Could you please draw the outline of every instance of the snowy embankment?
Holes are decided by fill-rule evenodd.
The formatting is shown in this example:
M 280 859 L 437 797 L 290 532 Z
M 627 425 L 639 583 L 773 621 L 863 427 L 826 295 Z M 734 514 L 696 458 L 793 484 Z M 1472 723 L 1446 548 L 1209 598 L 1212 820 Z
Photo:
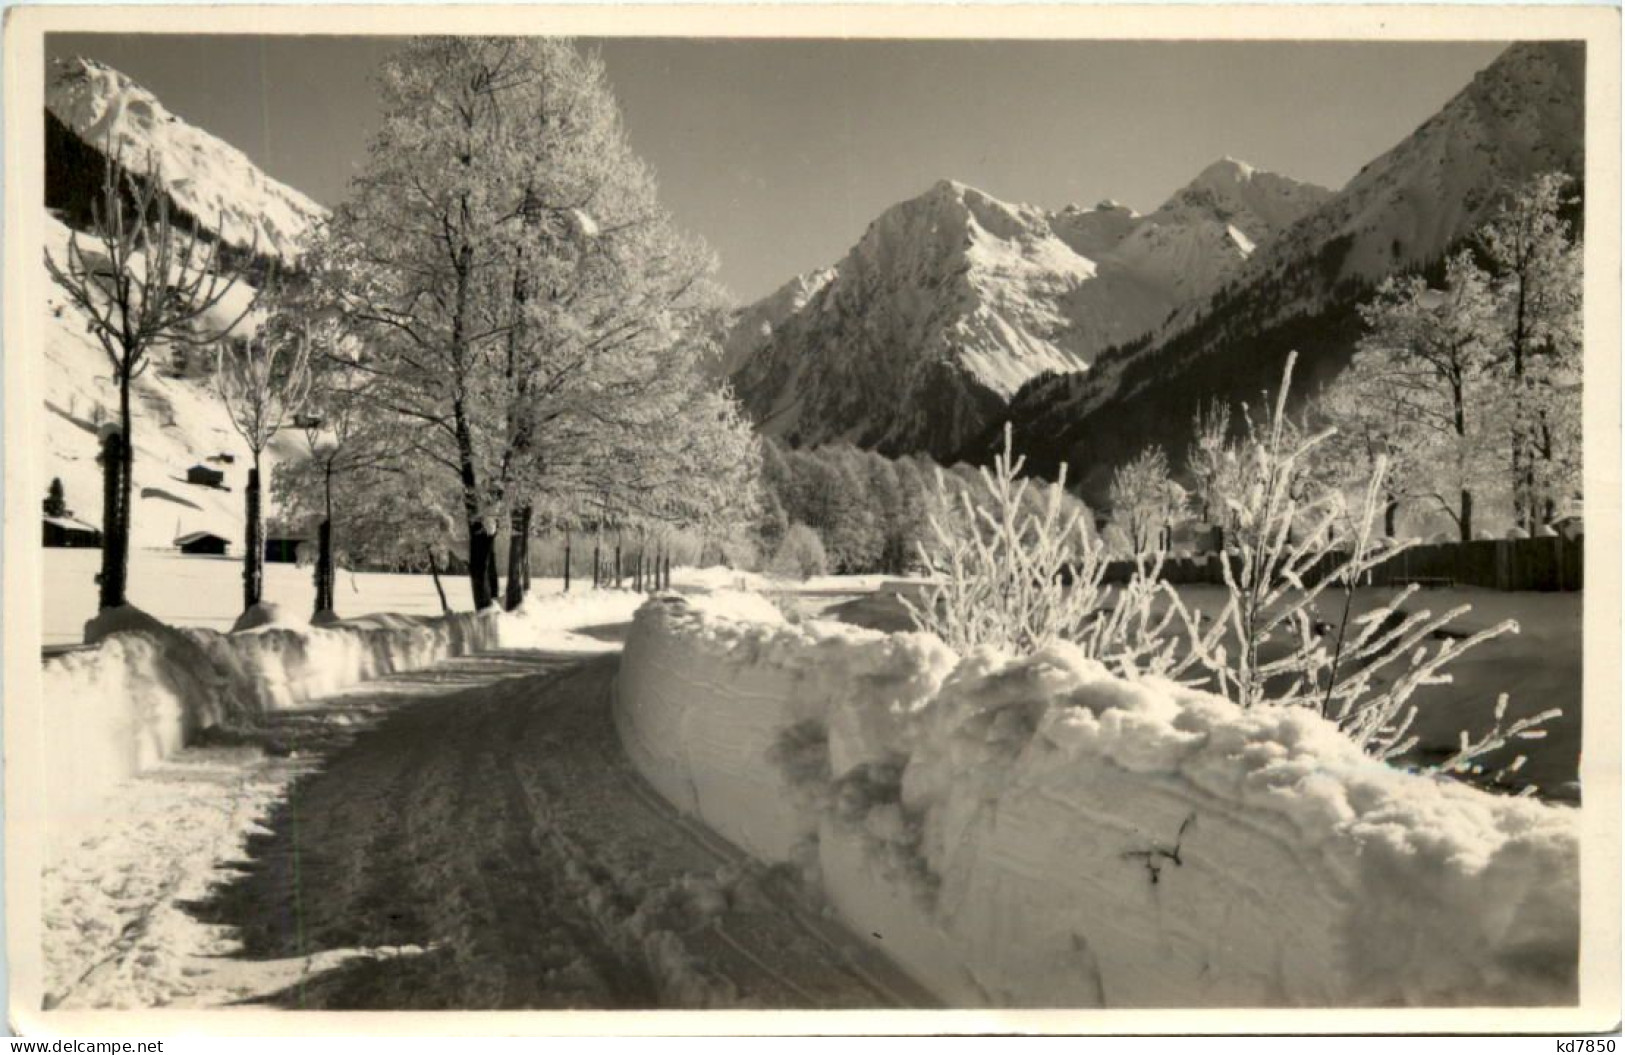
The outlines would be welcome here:
M 98 804 L 117 783 L 165 759 L 206 728 L 248 723 L 264 712 L 295 707 L 360 681 L 425 667 L 447 658 L 494 648 L 611 647 L 569 630 L 627 619 L 643 598 L 629 591 L 588 592 L 531 599 L 515 613 L 459 613 L 430 619 L 376 614 L 320 628 L 280 622 L 229 635 L 206 629 L 172 627 L 127 608 L 92 622 L 93 648 L 47 658 L 42 669 L 44 757 L 52 760 L 47 792 L 52 817 L 72 817 L 98 812 Z
M 1164 683 L 1124 683 L 1067 646 L 1017 661 L 987 651 L 960 658 L 930 635 L 883 633 L 828 623 L 788 624 L 765 604 L 731 606 L 720 596 L 700 607 L 665 597 L 637 613 L 617 688 L 616 721 L 632 760 L 663 795 L 761 859 L 798 864 L 844 919 L 952 1004 L 1076 1007 L 1562 1004 L 1578 998 L 1578 812 L 1401 772 L 1367 757 L 1316 715 L 1294 710 L 1241 710 L 1221 699 Z

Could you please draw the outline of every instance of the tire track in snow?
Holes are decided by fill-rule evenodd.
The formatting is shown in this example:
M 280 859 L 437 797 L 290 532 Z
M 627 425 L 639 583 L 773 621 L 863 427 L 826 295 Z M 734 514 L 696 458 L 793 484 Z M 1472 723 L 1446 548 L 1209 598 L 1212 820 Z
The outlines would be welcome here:
M 238 873 L 195 910 L 202 920 L 235 926 L 242 948 L 221 973 L 237 996 L 258 970 L 266 983 L 255 1002 L 302 1008 L 786 1007 L 807 1008 L 934 1006 L 932 998 L 871 950 L 801 902 L 794 882 L 751 861 L 709 830 L 701 830 L 652 793 L 622 753 L 609 708 L 616 657 L 589 660 L 537 653 L 501 653 L 458 660 L 427 672 L 372 683 L 361 697 L 374 721 L 333 746 L 314 771 L 294 785 Z M 288 984 L 289 961 L 304 964 L 296 984 Z

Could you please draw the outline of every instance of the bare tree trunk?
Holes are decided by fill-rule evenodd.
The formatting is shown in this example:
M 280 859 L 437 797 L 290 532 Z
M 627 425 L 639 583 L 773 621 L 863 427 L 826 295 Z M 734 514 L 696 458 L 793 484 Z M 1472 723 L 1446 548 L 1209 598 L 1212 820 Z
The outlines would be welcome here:
M 102 450 L 103 478 L 103 550 L 99 577 L 99 608 L 106 609 L 125 605 L 129 525 L 124 502 L 128 445 L 124 441 L 125 432 L 109 434 L 104 441 Z
M 485 587 L 489 604 L 496 604 L 500 593 L 500 583 L 496 557 L 496 536 L 492 535 L 488 544 L 485 566 Z
M 669 548 L 666 548 L 663 558 L 663 589 L 670 590 L 671 586 L 671 560 Z
M 1552 464 L 1554 460 L 1554 445 L 1551 427 L 1544 410 L 1540 414 L 1540 437 L 1538 451 L 1544 470 L 1540 486 L 1540 521 L 1542 526 L 1552 523 L 1556 516 L 1556 496 L 1553 491 L 1553 477 Z
M 243 597 L 245 610 L 260 603 L 263 591 L 263 567 L 264 553 L 263 524 L 261 504 L 261 477 L 259 452 L 253 452 L 253 466 L 249 470 L 245 501 L 246 506 L 243 581 Z
M 513 611 L 524 601 L 527 584 L 529 551 L 528 546 L 532 513 L 531 503 L 526 503 L 511 514 L 507 588 L 504 602 L 506 610 Z
M 1395 537 L 1397 509 L 1399 504 L 1397 499 L 1394 495 L 1388 494 L 1384 512 L 1384 525 L 1386 537 L 1391 539 Z
M 329 613 L 334 612 L 334 577 L 332 573 L 331 555 L 332 549 L 332 519 L 326 519 L 318 526 L 318 537 L 319 555 L 315 571 L 316 581 L 316 589 L 315 614 Z
M 571 585 L 572 561 L 571 531 L 567 526 L 565 530 L 564 553 L 564 565 L 563 584 L 564 592 L 568 593 Z
M 1520 429 L 1515 426 L 1513 430 L 1511 460 L 1513 515 L 1514 523 L 1532 534 L 1524 477 Z
M 439 573 L 438 562 L 432 547 L 426 547 L 429 561 L 429 567 L 434 585 L 437 591 L 442 608 L 443 614 L 450 615 L 451 611 Z
M 318 529 L 318 556 L 315 569 L 315 583 L 316 589 L 315 610 L 317 614 L 335 611 L 334 585 L 335 581 L 332 530 L 332 467 L 329 461 L 324 468 L 324 519 Z
M 593 554 L 594 584 L 595 589 L 603 585 L 601 545 L 601 535 L 597 535 L 594 540 Z
M 1454 402 L 1454 426 L 1459 442 L 1465 443 L 1467 435 L 1466 424 L 1464 385 L 1461 374 L 1456 374 L 1452 379 L 1452 394 Z M 1472 523 L 1473 501 L 1472 495 L 1466 487 L 1462 487 L 1460 491 L 1459 520 L 1460 536 L 1462 541 L 1470 541 L 1472 537 Z
M 495 539 L 485 528 L 480 518 L 474 518 L 469 525 L 469 570 L 472 596 L 476 611 L 482 610 L 495 600 L 495 592 L 489 583 L 494 570 L 494 553 Z
M 615 586 L 618 590 L 622 585 L 623 580 L 622 557 L 622 537 L 618 530 L 614 548 L 614 572 Z

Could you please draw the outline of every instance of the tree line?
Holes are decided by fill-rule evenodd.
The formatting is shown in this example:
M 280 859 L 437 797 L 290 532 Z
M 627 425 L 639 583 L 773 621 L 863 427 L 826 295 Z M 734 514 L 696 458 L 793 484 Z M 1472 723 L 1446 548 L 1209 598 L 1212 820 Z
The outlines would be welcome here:
M 1582 289 L 1583 244 L 1574 219 L 1580 202 L 1567 175 L 1548 172 L 1509 192 L 1490 218 L 1466 243 L 1432 268 L 1387 278 L 1357 308 L 1362 330 L 1350 366 L 1279 424 L 1306 454 L 1292 463 L 1291 498 L 1305 504 L 1321 491 L 1362 494 L 1380 474 L 1383 489 L 1380 521 L 1386 537 L 1396 536 L 1402 514 L 1421 524 L 1444 518 L 1461 541 L 1485 536 L 1490 512 L 1517 536 L 1551 532 L 1553 520 L 1577 509 L 1581 497 Z M 1249 405 L 1210 401 L 1194 411 L 1180 480 L 1163 449 L 1151 446 L 1115 468 L 1110 489 L 1111 518 L 1120 550 L 1142 554 L 1166 539 L 1157 533 L 1188 517 L 1233 534 L 1248 472 L 1245 436 L 1252 424 Z
M 978 468 L 962 463 L 946 469 L 924 456 L 887 457 L 843 443 L 797 450 L 770 438 L 762 442 L 762 510 L 755 535 L 762 566 L 785 575 L 878 573 L 904 575 L 920 569 L 926 552 L 940 544 L 932 522 L 957 522 L 951 514 L 967 496 L 979 507 L 988 502 Z M 1033 488 L 1023 499 L 1034 511 L 1049 498 L 1050 485 Z M 1093 521 L 1081 501 L 1063 491 L 1062 500 L 1070 513 Z

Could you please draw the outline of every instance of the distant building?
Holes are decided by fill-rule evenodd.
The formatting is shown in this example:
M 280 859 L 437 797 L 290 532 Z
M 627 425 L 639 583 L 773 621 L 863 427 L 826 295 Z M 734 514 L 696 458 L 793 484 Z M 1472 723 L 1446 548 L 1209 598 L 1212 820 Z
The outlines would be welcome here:
M 217 488 L 223 488 L 224 472 L 198 463 L 187 470 L 187 483 Z
M 1574 541 L 1582 537 L 1584 533 L 1583 516 L 1578 514 L 1569 514 L 1552 521 L 1551 528 L 1566 541 Z
M 309 541 L 302 537 L 277 535 L 266 538 L 264 550 L 264 560 L 269 563 L 297 563 L 301 546 Z
M 206 531 L 199 531 L 186 534 L 174 540 L 181 553 L 191 555 L 225 555 L 228 545 L 228 540 L 222 537 Z
M 43 543 L 45 547 L 62 548 L 99 548 L 102 542 L 100 531 L 91 525 L 67 516 L 43 516 Z
M 214 463 L 230 465 L 235 463 L 235 455 L 230 453 L 223 452 L 209 456 L 206 460 Z

